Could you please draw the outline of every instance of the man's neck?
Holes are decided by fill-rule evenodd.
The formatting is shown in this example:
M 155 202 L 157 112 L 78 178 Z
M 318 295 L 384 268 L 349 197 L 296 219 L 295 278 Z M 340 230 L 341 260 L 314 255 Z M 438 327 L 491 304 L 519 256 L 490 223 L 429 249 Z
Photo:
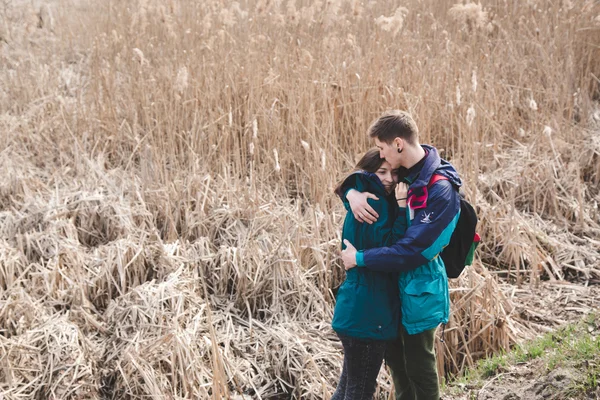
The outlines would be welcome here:
M 406 153 L 404 161 L 405 161 L 403 166 L 409 169 L 416 165 L 420 161 L 425 157 L 426 153 L 420 144 L 416 144 L 418 145 L 412 146 L 407 150 L 411 150 Z

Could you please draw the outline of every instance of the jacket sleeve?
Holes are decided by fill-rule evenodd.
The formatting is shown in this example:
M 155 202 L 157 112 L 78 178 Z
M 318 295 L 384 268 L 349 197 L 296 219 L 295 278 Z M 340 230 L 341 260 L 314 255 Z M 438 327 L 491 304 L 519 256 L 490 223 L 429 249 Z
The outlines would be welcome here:
M 407 227 L 406 207 L 398 207 L 396 211 L 396 217 L 394 221 L 392 233 L 391 242 L 394 243 L 401 239 L 405 235 Z
M 349 191 L 353 189 L 362 192 L 366 190 L 368 184 L 364 177 L 363 177 L 358 174 L 353 174 L 346 178 L 343 184 L 342 191 L 343 195 L 340 196 L 341 199 L 345 208 L 348 212 L 352 212 L 350 205 L 347 199 L 346 195 Z
M 460 212 L 460 201 L 458 193 L 449 181 L 440 181 L 430 188 L 426 207 L 416 210 L 411 226 L 406 229 L 405 235 L 397 240 L 393 246 L 369 249 L 357 253 L 357 266 L 379 271 L 392 272 L 402 272 L 415 269 L 434 259 L 449 242 L 457 222 Z
M 392 225 L 383 223 L 382 225 L 378 220 L 373 225 L 375 225 L 374 229 L 370 229 L 372 225 L 366 224 L 362 224 L 366 230 L 365 234 L 375 235 L 380 234 L 382 237 L 381 245 L 391 244 L 394 243 L 404 236 L 407 227 L 406 216 L 406 207 L 398 207 L 394 214 L 390 216 L 394 220 Z M 383 211 L 381 206 L 386 206 L 385 201 L 380 200 L 376 201 L 369 199 L 370 203 L 377 212 L 381 214 Z M 381 226 L 377 226 L 378 223 Z
M 406 208 L 400 208 L 395 204 L 391 205 L 390 200 L 379 194 L 379 200 L 369 199 L 367 201 L 380 216 L 373 224 L 363 223 L 355 221 L 347 201 L 343 202 L 348 212 L 346 219 L 350 218 L 354 222 L 350 225 L 353 233 L 348 232 L 342 235 L 351 241 L 353 245 L 359 249 L 364 249 L 390 245 L 403 235 L 406 230 L 407 221 L 406 218 Z M 362 192 L 372 189 L 368 178 L 360 175 L 356 175 L 353 181 L 349 187 Z M 354 243 L 352 237 L 361 239 Z M 342 240 L 342 251 L 346 247 Z M 346 230 L 346 221 L 344 227 Z

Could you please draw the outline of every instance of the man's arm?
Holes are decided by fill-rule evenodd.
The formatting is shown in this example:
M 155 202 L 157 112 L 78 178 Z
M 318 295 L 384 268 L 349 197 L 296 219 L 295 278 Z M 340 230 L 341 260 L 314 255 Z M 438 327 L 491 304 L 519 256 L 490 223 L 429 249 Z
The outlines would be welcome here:
M 448 243 L 456 225 L 460 211 L 460 203 L 459 194 L 448 181 L 440 181 L 431 187 L 426 208 L 417 210 L 411 226 L 407 229 L 404 236 L 391 246 L 365 250 L 356 253 L 356 263 L 358 267 L 366 267 L 373 270 L 389 272 L 400 272 L 412 270 L 428 262 L 436 257 Z
M 371 224 L 377 221 L 379 214 L 369 205 L 367 200 L 370 198 L 376 200 L 380 199 L 375 195 L 368 192 L 360 192 L 355 189 L 351 189 L 346 192 L 345 196 L 349 203 L 351 211 L 353 214 L 355 219 L 361 223 L 365 222 Z

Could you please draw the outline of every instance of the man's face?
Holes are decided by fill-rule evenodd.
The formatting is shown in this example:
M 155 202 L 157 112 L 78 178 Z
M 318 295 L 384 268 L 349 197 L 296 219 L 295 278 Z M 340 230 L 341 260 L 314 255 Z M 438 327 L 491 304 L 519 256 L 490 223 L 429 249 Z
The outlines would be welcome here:
M 399 147 L 402 151 L 402 141 L 400 138 L 396 138 L 391 144 L 386 143 L 381 141 L 377 138 L 375 138 L 375 144 L 378 149 L 380 153 L 380 157 L 383 158 L 390 163 L 393 169 L 398 169 L 401 165 L 401 158 L 402 154 L 398 152 Z

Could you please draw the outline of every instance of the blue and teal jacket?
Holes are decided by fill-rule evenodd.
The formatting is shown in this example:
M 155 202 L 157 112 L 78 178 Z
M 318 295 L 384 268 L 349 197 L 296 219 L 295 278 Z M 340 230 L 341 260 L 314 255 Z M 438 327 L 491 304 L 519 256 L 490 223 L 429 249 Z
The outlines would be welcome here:
M 437 150 L 433 147 L 423 145 L 426 155 L 423 159 L 409 170 L 406 180 L 409 184 L 408 198 L 405 218 L 407 225 L 406 233 L 392 245 L 361 250 L 357 254 L 357 269 L 393 273 L 399 273 L 398 284 L 401 302 L 402 323 L 409 334 L 417 334 L 448 322 L 449 314 L 449 302 L 448 280 L 443 261 L 439 254 L 448 243 L 458 220 L 460 212 L 460 198 L 458 192 L 461 182 L 457 172 L 451 164 L 439 157 Z M 434 174 L 444 175 L 448 180 L 441 180 L 430 186 L 429 182 Z
M 354 268 L 347 271 L 345 280 L 338 290 L 332 323 L 333 328 L 338 334 L 364 339 L 389 340 L 397 336 L 400 313 L 397 281 L 399 275 L 395 272 L 377 271 L 366 268 Z M 406 209 L 398 207 L 393 194 L 387 195 L 384 187 L 376 174 L 360 171 L 350 175 L 343 184 L 344 190 L 355 189 L 362 192 L 369 192 L 378 196 L 379 200 L 368 199 L 369 203 L 380 216 L 374 224 L 360 223 L 354 218 L 348 202 L 344 198 L 344 204 L 347 210 L 342 232 L 342 247 L 345 248 L 343 240 L 348 239 L 358 250 L 363 250 L 391 245 L 406 231 L 406 219 L 398 216 L 406 214 Z

